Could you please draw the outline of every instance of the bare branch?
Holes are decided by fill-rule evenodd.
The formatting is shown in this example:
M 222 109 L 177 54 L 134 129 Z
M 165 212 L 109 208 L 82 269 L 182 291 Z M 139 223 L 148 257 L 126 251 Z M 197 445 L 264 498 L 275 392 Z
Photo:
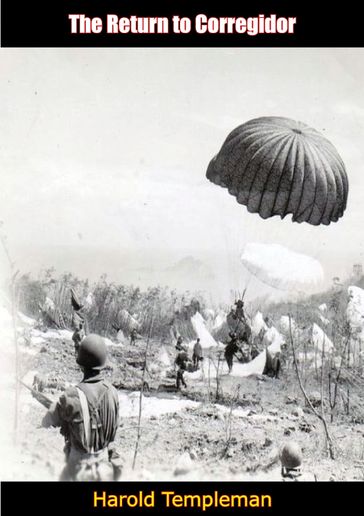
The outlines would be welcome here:
M 149 348 L 152 332 L 154 321 L 154 315 L 153 313 L 151 320 L 149 331 L 146 344 L 144 358 L 144 364 L 142 378 L 142 382 L 140 391 L 139 402 L 138 422 L 137 429 L 138 427 L 137 435 L 137 439 L 134 454 L 132 468 L 133 469 L 135 468 L 136 460 L 138 452 L 140 437 L 141 439 L 141 431 L 142 427 L 141 424 L 142 406 L 142 402 L 144 390 L 145 380 L 145 374 L 147 370 L 147 360 Z
M 291 316 L 289 313 L 289 329 L 290 341 L 292 349 L 294 364 L 299 385 L 306 402 L 310 409 L 323 424 L 324 429 L 326 437 L 329 454 L 331 459 L 335 459 L 334 449 L 332 440 L 330 435 L 328 429 L 327 423 L 324 417 L 318 412 L 316 410 L 312 404 L 303 386 L 299 372 L 296 357 L 295 350 L 292 333 L 291 320 Z

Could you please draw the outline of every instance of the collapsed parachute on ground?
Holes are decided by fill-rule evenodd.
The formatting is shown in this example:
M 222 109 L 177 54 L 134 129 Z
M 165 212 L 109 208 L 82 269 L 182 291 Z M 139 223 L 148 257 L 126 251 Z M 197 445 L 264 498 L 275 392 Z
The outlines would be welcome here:
M 322 353 L 327 352 L 331 352 L 334 348 L 334 346 L 332 342 L 323 330 L 315 323 L 314 322 L 312 329 L 312 342 L 314 346 L 314 349 L 319 351 Z
M 79 298 L 76 292 L 72 287 L 71 290 L 71 302 L 73 309 L 77 312 L 81 310 L 82 310 L 83 306 L 81 303 Z
M 202 348 L 206 348 L 215 347 L 217 343 L 210 333 L 207 328 L 204 320 L 202 316 L 199 312 L 195 312 L 197 313 L 191 318 L 191 322 L 194 329 L 197 335 L 200 339 L 200 343 Z
M 352 331 L 355 332 L 359 329 L 364 329 L 364 291 L 362 288 L 355 286 L 348 286 L 348 299 L 346 313 L 346 317 Z
M 246 269 L 264 283 L 277 289 L 286 290 L 294 288 L 298 289 L 305 286 L 314 286 L 318 284 L 322 281 L 324 276 L 321 264 L 313 258 L 300 253 L 294 252 L 280 245 L 276 244 L 248 243 L 245 248 L 241 256 L 241 260 Z
M 125 331 L 130 332 L 135 329 L 136 330 L 140 330 L 141 325 L 140 324 L 126 309 L 122 309 L 118 312 L 117 316 L 113 325 L 114 329 L 118 329 L 116 330 L 122 329 L 124 333 Z
M 260 333 L 261 331 L 265 332 L 268 328 L 268 327 L 264 319 L 263 314 L 259 311 L 258 310 L 252 319 L 251 324 L 252 336 L 257 337 Z
M 214 183 L 228 189 L 229 193 L 235 196 L 239 203 L 247 206 L 249 212 L 258 213 L 264 219 L 277 215 L 283 218 L 288 214 L 292 214 L 292 222 L 306 222 L 313 225 L 327 225 L 338 220 L 343 214 L 346 207 L 348 191 L 348 180 L 343 161 L 333 145 L 317 131 L 300 122 L 282 117 L 261 117 L 249 121 L 233 130 L 228 136 L 218 154 L 210 161 L 206 174 L 207 178 Z

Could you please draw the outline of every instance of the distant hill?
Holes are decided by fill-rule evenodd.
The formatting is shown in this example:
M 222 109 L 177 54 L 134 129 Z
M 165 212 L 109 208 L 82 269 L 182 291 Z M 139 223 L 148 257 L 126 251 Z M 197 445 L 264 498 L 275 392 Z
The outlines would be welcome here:
M 208 266 L 202 261 L 197 259 L 192 256 L 186 256 L 173 265 L 165 269 L 165 273 L 169 275 L 179 277 L 191 278 L 192 277 L 198 280 L 204 279 L 205 280 L 213 280 L 214 276 Z

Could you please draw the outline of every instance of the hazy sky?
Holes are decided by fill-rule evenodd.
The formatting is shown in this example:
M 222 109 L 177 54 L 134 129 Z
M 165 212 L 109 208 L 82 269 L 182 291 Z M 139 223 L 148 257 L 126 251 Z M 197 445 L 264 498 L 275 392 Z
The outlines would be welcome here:
M 140 264 L 156 263 L 162 256 L 171 256 L 171 262 L 190 254 L 199 258 L 215 257 L 222 268 L 234 261 L 247 241 L 276 242 L 319 259 L 328 276 L 350 269 L 352 263 L 363 259 L 364 144 L 364 49 L 273 49 L 191 49 L 11 49 L 0 49 L 0 170 L 1 177 L 0 212 L 14 257 L 22 268 L 34 268 L 56 259 L 58 269 L 71 264 L 59 249 L 68 249 L 82 257 L 91 246 L 103 250 L 103 268 L 112 275 L 113 262 L 107 259 L 108 250 L 139 256 Z M 346 166 L 350 184 L 348 206 L 343 218 L 328 227 L 314 227 L 276 218 L 264 221 L 241 206 L 225 190 L 214 185 L 204 177 L 208 163 L 233 128 L 249 119 L 264 115 L 276 115 L 298 119 L 324 133 L 337 148 Z

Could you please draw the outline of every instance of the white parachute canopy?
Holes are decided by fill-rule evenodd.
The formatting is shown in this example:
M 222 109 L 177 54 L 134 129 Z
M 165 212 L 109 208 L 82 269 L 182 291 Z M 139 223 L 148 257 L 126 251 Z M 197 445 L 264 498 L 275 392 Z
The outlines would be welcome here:
M 241 261 L 248 271 L 264 283 L 272 287 L 283 290 L 293 289 L 297 289 L 308 286 L 315 286 L 323 281 L 324 275 L 321 264 L 315 259 L 300 253 L 295 252 L 281 245 L 277 244 L 247 243 L 241 257 Z
M 161 364 L 167 367 L 170 367 L 172 364 L 171 360 L 165 347 L 166 346 L 162 346 L 159 353 L 158 359 Z
M 312 340 L 314 345 L 314 349 L 315 349 L 321 352 L 329 352 L 333 351 L 334 347 L 332 342 L 322 329 L 315 323 L 314 322 L 312 329 Z
M 355 286 L 349 286 L 348 291 L 349 297 L 346 312 L 346 317 L 351 329 L 350 348 L 350 356 L 349 358 L 350 364 L 354 365 L 358 361 L 359 365 L 361 363 L 363 355 L 364 343 L 364 290 Z
M 349 298 L 347 306 L 346 315 L 348 321 L 350 325 L 353 330 L 360 330 L 364 328 L 364 290 L 358 287 L 354 286 L 348 286 L 348 292 Z
M 91 308 L 93 306 L 94 302 L 94 297 L 92 292 L 89 292 L 85 300 L 85 307 L 87 308 Z
M 220 310 L 216 315 L 213 322 L 213 326 L 212 329 L 215 330 L 219 329 L 226 321 L 227 312 Z
M 47 296 L 43 305 L 43 308 L 46 310 L 51 310 L 49 311 L 55 310 L 55 306 L 54 301 Z
M 273 326 L 269 328 L 268 328 L 264 335 L 263 340 L 263 346 L 268 348 L 272 354 L 276 353 L 281 352 L 281 348 L 285 343 L 285 339 L 281 333 Z
M 140 323 L 125 309 L 121 309 L 118 316 L 119 323 L 130 332 L 133 329 L 139 330 L 140 328 Z
M 287 315 L 282 315 L 279 322 L 279 327 L 281 331 L 285 333 L 289 333 L 290 327 L 292 332 L 296 330 L 297 328 L 296 324 L 293 318 L 291 318 Z
M 126 342 L 126 338 L 122 329 L 117 330 L 116 341 L 120 344 L 124 344 Z
M 207 308 L 203 310 L 203 316 L 206 321 L 211 319 L 212 321 L 215 317 L 215 311 L 213 309 Z
M 217 343 L 210 333 L 207 328 L 204 320 L 202 316 L 199 312 L 195 312 L 197 313 L 191 318 L 191 322 L 194 329 L 196 333 L 200 339 L 200 343 L 202 348 L 208 348 L 217 346 Z
M 258 310 L 252 319 L 251 324 L 251 328 L 253 336 L 258 336 L 261 330 L 267 331 L 268 327 L 264 320 L 263 314 L 259 311 Z
M 281 346 L 284 342 L 283 338 L 275 328 L 271 328 L 266 331 L 267 338 L 265 342 L 266 348 L 256 357 L 248 363 L 235 363 L 230 376 L 241 377 L 248 377 L 254 375 L 262 375 L 267 361 L 267 351 L 272 358 L 281 352 Z M 227 372 L 226 365 L 224 362 L 222 371 L 223 373 Z
M 205 322 L 206 326 L 209 330 L 209 331 L 213 329 L 214 324 L 215 314 L 214 310 L 210 309 L 205 309 L 203 312 L 203 318 Z

